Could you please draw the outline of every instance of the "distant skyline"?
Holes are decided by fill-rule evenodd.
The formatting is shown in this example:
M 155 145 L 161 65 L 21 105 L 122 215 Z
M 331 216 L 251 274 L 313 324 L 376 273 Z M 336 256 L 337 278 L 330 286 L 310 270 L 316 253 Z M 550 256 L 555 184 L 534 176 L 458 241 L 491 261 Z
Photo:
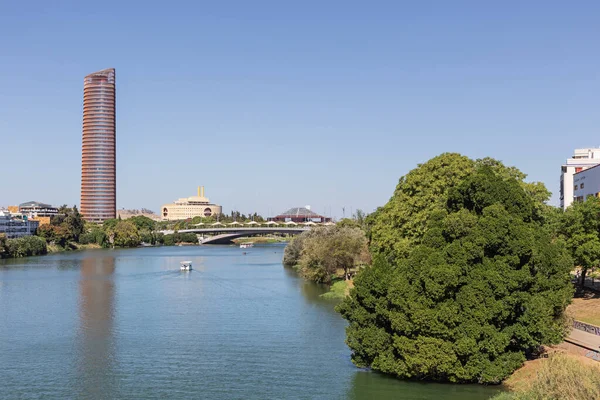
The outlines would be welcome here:
M 434 2 L 379 1 L 374 3 L 341 1 L 289 3 L 273 1 L 169 2 L 106 1 L 100 3 L 27 1 L 0 5 L 0 35 L 5 38 L 0 55 L 0 140 L 3 170 L 0 192 L 0 207 L 35 200 L 56 205 L 79 205 L 83 77 L 94 71 L 115 67 L 119 76 L 117 91 L 117 208 L 154 209 L 179 198 L 195 195 L 196 186 L 205 185 L 207 197 L 229 210 L 273 216 L 292 207 L 311 205 L 314 211 L 338 217 L 360 208 L 369 213 L 388 201 L 401 175 L 442 152 L 458 152 L 472 158 L 493 157 L 528 173 L 528 180 L 543 182 L 553 194 L 551 204 L 558 205 L 560 166 L 575 148 L 599 147 L 600 59 L 598 52 L 600 2 L 582 1 L 574 5 L 556 1 L 504 2 L 490 5 L 475 1 Z

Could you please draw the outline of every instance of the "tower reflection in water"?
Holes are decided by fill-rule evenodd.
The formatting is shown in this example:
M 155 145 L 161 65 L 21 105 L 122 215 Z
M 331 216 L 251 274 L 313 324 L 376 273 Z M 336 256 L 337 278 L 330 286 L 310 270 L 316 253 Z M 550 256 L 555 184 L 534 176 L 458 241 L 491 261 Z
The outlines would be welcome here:
M 82 398 L 112 398 L 115 390 L 114 363 L 114 339 L 113 334 L 114 300 L 115 286 L 113 276 L 115 269 L 115 257 L 95 257 L 91 256 L 82 260 L 79 288 L 80 297 L 79 302 L 79 314 L 80 326 L 78 336 L 79 347 L 77 355 L 78 374 L 79 380 L 76 384 L 79 388 Z

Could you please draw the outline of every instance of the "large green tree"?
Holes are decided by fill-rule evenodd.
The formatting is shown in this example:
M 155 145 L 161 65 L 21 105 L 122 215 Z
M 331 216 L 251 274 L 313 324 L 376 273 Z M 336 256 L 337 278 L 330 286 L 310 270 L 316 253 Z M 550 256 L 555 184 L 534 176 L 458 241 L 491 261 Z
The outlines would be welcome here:
M 338 309 L 348 322 L 347 342 L 353 352 L 352 359 L 358 366 L 369 366 L 376 370 L 403 378 L 460 382 L 498 383 L 520 366 L 528 354 L 537 350 L 540 345 L 560 342 L 566 331 L 563 314 L 572 294 L 568 273 L 572 263 L 563 241 L 553 239 L 546 229 L 542 229 L 543 219 L 539 212 L 539 201 L 526 188 L 514 170 L 507 170 L 490 161 L 475 162 L 458 155 L 442 155 L 412 171 L 398 185 L 396 195 L 382 211 L 374 240 L 375 250 L 379 252 L 372 266 L 363 270 L 354 281 L 355 288 Z M 411 211 L 417 218 L 411 219 Z
M 107 234 L 109 242 L 113 244 L 113 246 L 118 247 L 134 247 L 139 245 L 141 241 L 137 228 L 134 223 L 127 220 L 118 220 L 114 227 L 112 226 L 107 229 Z
M 129 218 L 129 221 L 133 222 L 136 226 L 138 230 L 142 231 L 147 231 L 151 232 L 156 229 L 155 228 L 156 223 L 152 219 L 142 215 L 138 215 L 140 216 L 136 216 Z

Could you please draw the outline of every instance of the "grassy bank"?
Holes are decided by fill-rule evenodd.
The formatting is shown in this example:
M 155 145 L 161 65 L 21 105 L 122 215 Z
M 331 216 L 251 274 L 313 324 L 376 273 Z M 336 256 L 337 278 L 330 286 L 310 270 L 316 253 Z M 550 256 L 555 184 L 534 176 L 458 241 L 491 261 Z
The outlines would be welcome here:
M 337 299 L 341 300 L 348 296 L 350 290 L 353 286 L 352 281 L 338 280 L 332 284 L 329 291 L 320 296 L 327 299 Z
M 600 295 L 591 291 L 587 291 L 580 297 L 574 298 L 571 304 L 566 310 L 572 315 L 574 319 L 594 325 L 600 326 Z
M 272 237 L 253 237 L 239 238 L 232 241 L 237 244 L 246 243 L 266 244 L 279 243 L 289 242 L 291 239 L 291 237 L 276 237 L 270 236 Z
M 95 249 L 99 249 L 103 247 L 95 243 L 89 244 L 82 244 L 71 242 L 64 247 L 58 245 L 53 243 L 47 244 L 48 254 L 54 253 L 58 253 L 68 251 L 78 250 Z
M 582 356 L 578 356 L 556 351 L 549 354 L 548 358 L 543 358 L 527 362 L 524 366 L 515 372 L 505 383 L 511 391 L 494 396 L 492 400 L 519 400 L 540 399 L 583 400 L 600 399 L 600 363 Z

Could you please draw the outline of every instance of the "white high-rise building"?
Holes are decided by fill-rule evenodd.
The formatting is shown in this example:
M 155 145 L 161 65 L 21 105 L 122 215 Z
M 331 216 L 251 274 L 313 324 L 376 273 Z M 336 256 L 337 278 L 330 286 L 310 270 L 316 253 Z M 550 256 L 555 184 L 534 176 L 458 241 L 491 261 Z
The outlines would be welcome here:
M 572 204 L 574 200 L 574 174 L 589 168 L 600 164 L 600 148 L 585 148 L 581 149 L 575 149 L 572 158 L 567 159 L 565 164 L 563 164 L 561 168 L 560 189 L 560 205 L 564 210 Z

